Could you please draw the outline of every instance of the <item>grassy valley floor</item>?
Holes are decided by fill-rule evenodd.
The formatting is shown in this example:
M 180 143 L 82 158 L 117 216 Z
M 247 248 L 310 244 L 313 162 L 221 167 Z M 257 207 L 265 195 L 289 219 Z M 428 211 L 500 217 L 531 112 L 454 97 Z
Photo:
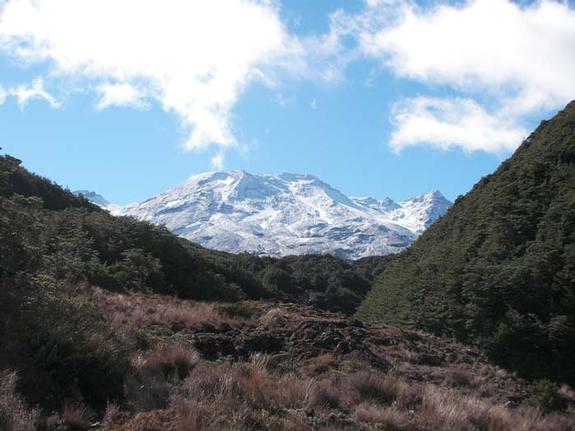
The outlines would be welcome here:
M 367 326 L 350 318 L 304 305 L 250 301 L 228 304 L 179 300 L 172 297 L 144 293 L 120 294 L 86 286 L 76 290 L 67 297 L 78 307 L 95 307 L 92 312 L 103 317 L 107 327 L 85 328 L 84 336 L 96 351 L 116 346 L 121 376 L 122 396 L 99 411 L 77 401 L 64 403 L 57 411 L 36 416 L 45 429 L 58 430 L 102 429 L 115 431 L 188 430 L 495 430 L 575 430 L 574 393 L 567 387 L 557 387 L 550 383 L 528 384 L 505 370 L 492 366 L 480 352 L 444 338 L 382 325 Z M 7 402 L 9 379 L 15 377 L 4 373 L 1 404 Z M 31 418 L 35 415 L 19 403 L 13 414 Z M 12 394 L 12 403 L 18 403 L 17 397 Z

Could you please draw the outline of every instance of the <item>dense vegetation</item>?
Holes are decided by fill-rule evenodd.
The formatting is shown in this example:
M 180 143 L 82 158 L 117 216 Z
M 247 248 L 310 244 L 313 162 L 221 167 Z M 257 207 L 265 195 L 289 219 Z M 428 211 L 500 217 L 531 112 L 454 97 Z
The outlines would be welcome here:
M 184 298 L 208 300 L 231 300 L 264 298 L 298 302 L 309 302 L 324 308 L 352 313 L 371 286 L 366 279 L 358 275 L 350 264 L 333 257 L 295 257 L 284 259 L 260 258 L 248 255 L 234 255 L 208 250 L 172 235 L 165 229 L 127 217 L 115 217 L 84 199 L 62 189 L 48 180 L 28 172 L 20 166 L 20 161 L 9 156 L 2 156 L 0 160 L 0 195 L 2 211 L 0 222 L 1 251 L 0 273 L 3 278 L 13 278 L 19 273 L 75 282 L 83 281 L 114 291 L 145 291 L 174 295 Z
M 64 399 L 80 397 L 93 407 L 102 408 L 109 399 L 122 398 L 123 375 L 129 353 L 142 340 L 127 343 L 117 340 L 105 317 L 89 302 L 78 300 L 78 294 L 88 286 L 96 286 L 110 292 L 123 293 L 135 292 L 161 294 L 186 299 L 233 302 L 248 299 L 310 303 L 329 309 L 352 313 L 371 286 L 365 278 L 356 274 L 352 266 L 336 258 L 319 256 L 282 259 L 260 258 L 248 255 L 234 255 L 208 250 L 173 235 L 165 229 L 127 217 L 116 217 L 53 183 L 22 168 L 19 159 L 0 155 L 0 347 L 0 371 L 7 368 L 20 370 L 19 385 L 29 401 L 49 409 L 59 408 Z
M 547 376 L 560 381 L 575 383 L 575 101 L 552 120 L 543 123 L 495 173 L 484 178 L 465 197 L 459 198 L 449 212 L 420 237 L 414 245 L 386 266 L 376 285 L 358 311 L 360 318 L 373 322 L 384 322 L 423 329 L 478 344 L 489 352 L 500 364 L 536 378 Z

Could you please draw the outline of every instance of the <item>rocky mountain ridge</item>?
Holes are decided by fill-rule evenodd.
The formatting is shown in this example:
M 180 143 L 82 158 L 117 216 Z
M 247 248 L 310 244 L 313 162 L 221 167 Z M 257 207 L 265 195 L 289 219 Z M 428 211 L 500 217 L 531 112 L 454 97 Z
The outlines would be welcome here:
M 276 176 L 251 174 L 244 171 L 209 172 L 193 176 L 183 183 L 146 201 L 125 206 L 107 206 L 114 215 L 128 215 L 157 224 L 163 225 L 176 234 L 206 247 L 229 252 L 246 252 L 262 255 L 279 256 L 309 254 L 331 254 L 348 259 L 396 253 L 406 248 L 430 225 L 447 211 L 452 204 L 438 191 L 397 203 L 390 199 L 358 198 L 349 197 L 314 176 L 285 173 Z

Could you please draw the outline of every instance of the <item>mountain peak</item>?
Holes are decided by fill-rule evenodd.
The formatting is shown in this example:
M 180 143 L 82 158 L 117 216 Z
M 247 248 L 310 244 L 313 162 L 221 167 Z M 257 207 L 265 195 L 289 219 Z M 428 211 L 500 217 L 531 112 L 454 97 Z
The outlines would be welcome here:
M 399 204 L 388 198 L 381 200 L 370 198 L 351 198 L 313 175 L 286 173 L 275 175 L 252 174 L 243 170 L 234 170 L 227 172 L 209 172 L 192 176 L 184 183 L 162 194 L 135 205 L 112 209 L 115 214 L 130 215 L 163 225 L 177 234 L 207 247 L 233 252 L 244 251 L 279 256 L 294 254 L 332 254 L 351 259 L 399 252 L 413 242 L 419 233 L 448 208 L 440 195 L 426 199 L 418 198 Z
M 436 199 L 446 199 L 445 197 L 439 190 L 435 189 L 426 195 Z
M 439 190 L 435 189 L 428 193 L 416 196 L 412 198 L 406 200 L 403 202 L 416 201 L 420 202 L 427 201 L 448 201 L 445 197 Z
M 93 191 L 83 190 L 75 190 L 77 191 L 73 191 L 73 194 L 77 196 L 82 196 L 89 201 L 99 206 L 104 207 L 110 205 L 110 202 L 102 196 Z

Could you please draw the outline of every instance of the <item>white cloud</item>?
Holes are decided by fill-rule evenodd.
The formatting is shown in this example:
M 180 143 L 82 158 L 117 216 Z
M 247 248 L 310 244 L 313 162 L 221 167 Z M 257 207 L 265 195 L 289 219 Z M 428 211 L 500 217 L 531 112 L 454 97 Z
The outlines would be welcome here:
M 204 1 L 170 0 L 12 0 L 6 4 L 0 19 L 0 50 L 27 62 L 45 62 L 51 66 L 50 77 L 58 76 L 84 83 L 87 88 L 97 88 L 101 96 L 99 108 L 114 105 L 133 105 L 142 102 L 141 94 L 159 103 L 166 111 L 175 113 L 189 132 L 185 145 L 192 150 L 215 144 L 225 147 L 237 145 L 231 126 L 232 110 L 242 90 L 253 80 L 273 81 L 275 68 L 290 64 L 285 58 L 299 49 L 297 42 L 286 33 L 275 7 L 270 0 L 216 0 Z
M 396 127 L 390 142 L 393 149 L 398 152 L 407 147 L 422 144 L 445 150 L 458 146 L 467 152 L 482 150 L 497 153 L 513 150 L 528 134 L 527 130 L 520 126 L 515 118 L 509 118 L 499 111 L 493 114 L 487 112 L 476 102 L 470 99 L 446 99 L 423 97 L 408 99 L 393 108 L 393 121 Z
M 223 153 L 219 153 L 212 157 L 211 162 L 212 167 L 217 170 L 222 170 L 224 166 L 224 157 Z
M 233 108 L 250 82 L 259 81 L 277 90 L 280 105 L 293 99 L 282 94 L 280 81 L 286 71 L 291 78 L 303 78 L 330 84 L 342 82 L 348 65 L 364 58 L 374 59 L 401 78 L 431 86 L 434 97 L 407 98 L 397 105 L 391 120 L 396 127 L 391 144 L 396 151 L 411 145 L 425 144 L 440 148 L 460 147 L 468 151 L 482 150 L 498 153 L 516 148 L 524 134 L 523 119 L 539 111 L 556 109 L 575 97 L 575 8 L 566 2 L 543 0 L 521 5 L 508 0 L 472 0 L 464 3 L 442 0 L 434 5 L 417 6 L 412 0 L 364 0 L 364 10 L 350 15 L 339 9 L 329 17 L 330 31 L 299 39 L 289 34 L 281 21 L 276 0 L 218 0 L 200 1 L 178 0 L 11 0 L 0 7 L 0 51 L 28 63 L 44 63 L 50 67 L 44 79 L 63 80 L 97 93 L 96 109 L 118 106 L 146 109 L 152 102 L 177 115 L 187 133 L 185 147 L 199 150 L 215 143 L 220 147 L 211 164 L 221 165 L 226 147 L 243 148 L 234 133 Z M 44 90 L 45 99 L 56 107 L 58 102 Z M 436 98 L 447 88 L 450 99 Z M 366 85 L 375 81 L 369 76 Z
M 0 85 L 0 105 L 2 105 L 5 101 L 7 96 L 5 91 Z
M 575 97 L 575 9 L 566 2 L 544 0 L 522 5 L 506 0 L 474 0 L 461 4 L 442 3 L 420 7 L 411 2 L 400 0 L 368 0 L 364 11 L 354 16 L 348 16 L 345 31 L 354 33 L 363 56 L 376 59 L 398 76 L 437 87 L 448 86 L 462 97 L 475 99 L 498 107 L 489 115 L 475 101 L 472 106 L 460 101 L 432 102 L 428 99 L 417 99 L 408 104 L 419 107 L 421 115 L 405 113 L 397 123 L 401 128 L 395 134 L 394 148 L 399 148 L 407 142 L 425 142 L 442 147 L 449 147 L 458 141 L 461 146 L 470 149 L 497 151 L 516 148 L 520 141 L 510 144 L 509 140 L 521 130 L 520 123 L 524 116 L 543 110 L 558 109 Z M 467 138 L 455 124 L 478 125 L 483 123 L 487 126 L 484 137 L 491 137 L 490 142 L 481 143 L 475 140 L 483 133 L 473 133 L 474 138 Z M 449 121 L 442 115 L 432 115 L 422 105 L 449 114 Z M 454 106 L 463 109 L 458 122 L 451 118 Z M 505 123 L 510 126 L 509 133 L 500 125 Z
M 139 109 L 146 109 L 150 106 L 145 102 L 145 96 L 137 88 L 130 84 L 126 83 L 106 83 L 98 86 L 96 90 L 99 94 L 100 98 L 96 106 L 99 109 L 104 109 L 111 106 L 128 107 Z
M 545 0 L 521 6 L 508 0 L 474 0 L 462 6 L 442 5 L 430 10 L 422 10 L 409 6 L 403 6 L 400 19 L 392 26 L 373 32 L 365 32 L 361 35 L 362 47 L 367 54 L 379 57 L 399 75 L 427 82 L 455 85 L 465 89 L 481 87 L 492 89 L 511 85 L 517 89 L 526 103 L 524 108 L 529 109 L 535 106 L 554 106 L 568 102 L 575 94 L 575 12 L 568 4 Z
M 54 108 L 60 107 L 60 102 L 57 101 L 55 97 L 50 94 L 44 87 L 44 82 L 42 78 L 36 78 L 31 84 L 27 85 L 22 84 L 9 89 L 7 94 L 15 97 L 20 107 L 23 108 L 33 99 L 38 99 L 43 100 L 50 104 Z
M 317 99 L 313 98 L 310 103 L 310 108 L 314 111 L 318 110 L 319 108 L 318 104 Z

